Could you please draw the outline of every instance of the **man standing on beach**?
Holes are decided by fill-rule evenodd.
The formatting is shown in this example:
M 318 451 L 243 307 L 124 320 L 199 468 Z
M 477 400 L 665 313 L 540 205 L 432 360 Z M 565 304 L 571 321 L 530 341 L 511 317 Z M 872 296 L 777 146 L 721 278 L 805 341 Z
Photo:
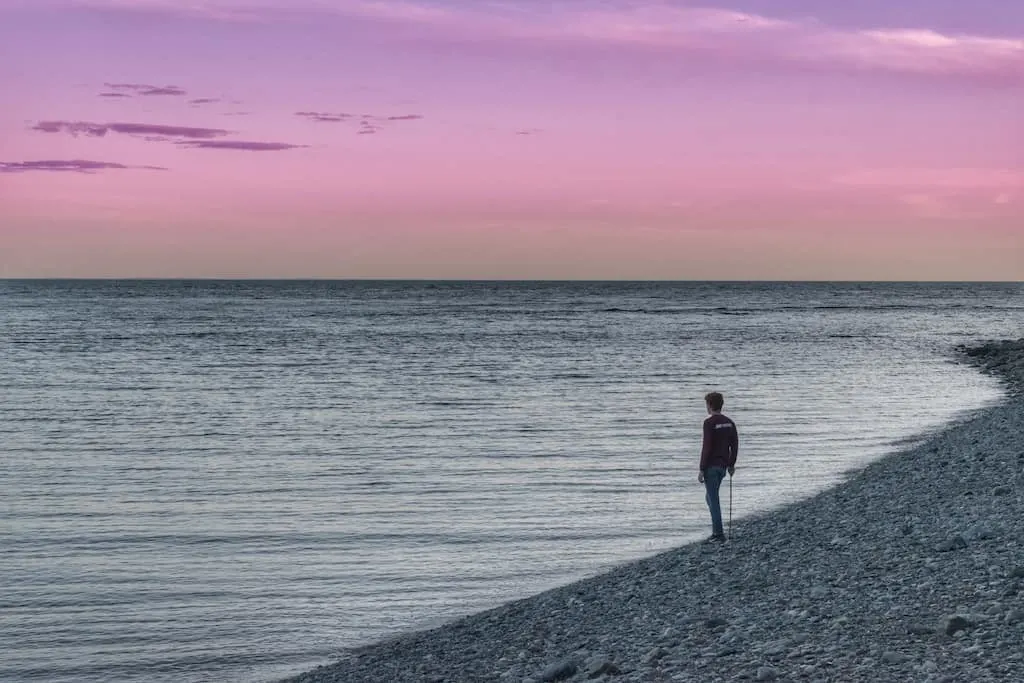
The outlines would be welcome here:
M 734 474 L 738 450 L 738 435 L 735 423 L 721 412 L 724 405 L 724 396 L 718 392 L 712 392 L 704 396 L 709 417 L 703 422 L 703 438 L 698 481 L 704 484 L 706 491 L 706 501 L 711 513 L 713 535 L 707 541 L 720 542 L 725 540 L 719 496 L 719 488 L 727 472 L 730 477 Z

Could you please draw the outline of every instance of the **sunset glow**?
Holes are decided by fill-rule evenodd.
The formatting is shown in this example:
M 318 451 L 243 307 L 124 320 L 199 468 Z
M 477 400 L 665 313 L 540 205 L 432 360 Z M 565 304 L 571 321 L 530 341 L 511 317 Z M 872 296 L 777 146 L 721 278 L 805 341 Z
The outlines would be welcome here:
M 415 278 L 1024 280 L 1024 4 L 993 0 L 866 0 L 862 2 L 734 0 L 708 4 L 654 2 L 403 0 L 0 0 L 3 105 L 0 109 L 0 277 L 382 277 Z

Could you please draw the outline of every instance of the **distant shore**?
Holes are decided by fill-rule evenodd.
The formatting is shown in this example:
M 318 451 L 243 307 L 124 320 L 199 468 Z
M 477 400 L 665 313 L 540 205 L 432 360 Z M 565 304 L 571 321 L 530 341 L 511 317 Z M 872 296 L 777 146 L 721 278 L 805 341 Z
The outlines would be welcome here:
M 1024 339 L 961 350 L 964 359 L 1003 379 L 1008 397 L 996 406 L 972 414 L 917 445 L 874 462 L 845 483 L 794 505 L 733 523 L 734 538 L 726 545 L 691 544 L 427 631 L 408 634 L 347 652 L 340 661 L 289 679 L 291 683 L 505 682 L 580 681 L 928 681 L 1024 681 L 1024 424 Z

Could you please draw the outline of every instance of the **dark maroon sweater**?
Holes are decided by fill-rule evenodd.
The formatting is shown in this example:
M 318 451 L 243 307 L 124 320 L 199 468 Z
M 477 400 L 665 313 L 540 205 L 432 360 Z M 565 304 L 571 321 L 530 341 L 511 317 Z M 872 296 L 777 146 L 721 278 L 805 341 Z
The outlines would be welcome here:
M 725 415 L 719 414 L 713 414 L 706 419 L 703 424 L 703 442 L 700 463 L 700 471 L 705 472 L 710 467 L 719 467 L 726 468 L 735 466 L 738 450 L 738 435 L 735 423 Z

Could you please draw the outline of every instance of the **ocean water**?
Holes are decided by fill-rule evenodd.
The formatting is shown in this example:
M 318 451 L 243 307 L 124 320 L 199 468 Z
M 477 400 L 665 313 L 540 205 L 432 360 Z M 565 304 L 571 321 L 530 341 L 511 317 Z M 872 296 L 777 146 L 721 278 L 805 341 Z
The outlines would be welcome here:
M 1001 396 L 995 381 L 952 359 L 955 344 L 1018 336 L 1024 327 L 1024 286 L 1011 284 L 262 282 L 242 281 L 0 281 L 0 681 L 265 682 L 327 662 L 339 649 L 490 607 L 704 536 L 710 530 L 696 471 L 705 391 L 721 389 L 742 436 L 732 513 L 737 517 L 783 505 L 840 481 L 846 472 Z

